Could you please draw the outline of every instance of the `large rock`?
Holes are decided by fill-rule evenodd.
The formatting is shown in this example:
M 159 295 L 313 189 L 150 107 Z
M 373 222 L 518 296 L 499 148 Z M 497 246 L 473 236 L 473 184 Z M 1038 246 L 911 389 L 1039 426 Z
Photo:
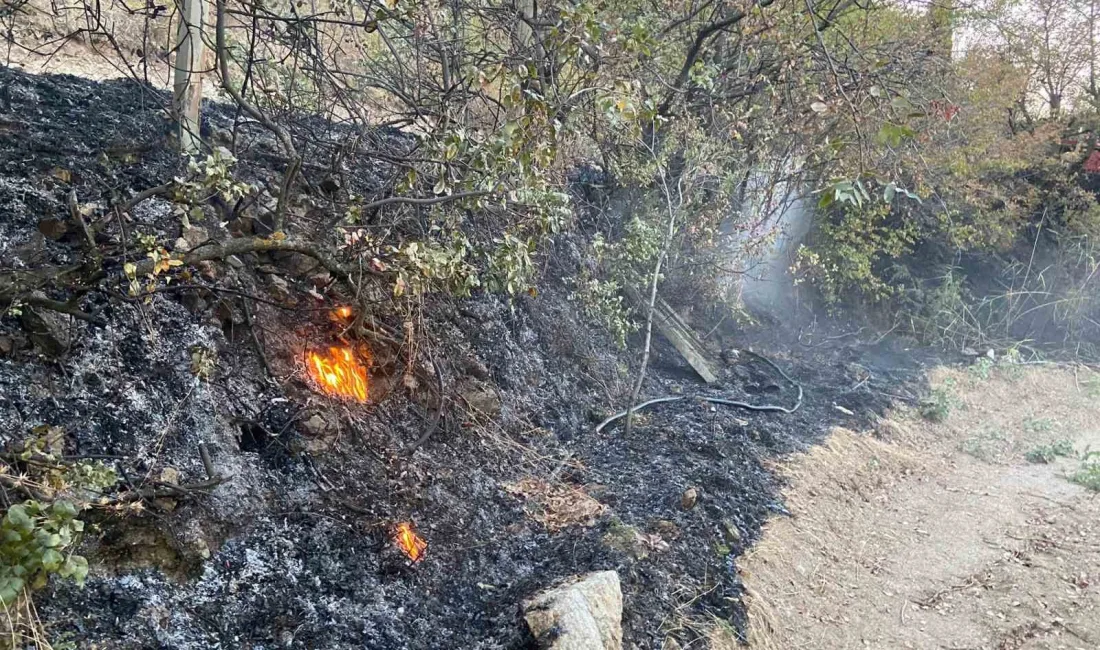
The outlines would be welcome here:
M 622 596 L 618 574 L 614 571 L 601 571 L 573 578 L 559 586 L 542 592 L 523 603 L 524 617 L 541 647 L 551 650 L 622 650 L 621 616 L 622 612 Z
M 51 356 L 59 356 L 69 349 L 71 342 L 69 317 L 45 308 L 28 305 L 21 305 L 21 320 L 23 327 L 32 343 L 44 354 Z M 33 294 L 45 298 L 44 294 L 37 293 Z

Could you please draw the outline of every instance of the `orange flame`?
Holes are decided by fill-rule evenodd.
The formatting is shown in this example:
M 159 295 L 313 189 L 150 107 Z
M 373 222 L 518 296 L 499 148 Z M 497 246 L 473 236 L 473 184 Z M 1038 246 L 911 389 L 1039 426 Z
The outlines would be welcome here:
M 366 402 L 369 394 L 367 370 L 356 353 L 347 347 L 330 347 L 327 356 L 313 352 L 307 352 L 307 371 L 322 391 L 330 395 L 354 399 L 359 402 Z
M 350 318 L 352 314 L 352 309 L 348 306 L 342 306 L 337 308 L 334 312 L 335 316 L 340 319 L 346 320 Z
M 414 532 L 410 523 L 402 522 L 397 525 L 394 532 L 394 542 L 411 561 L 415 563 L 424 557 L 427 547 L 427 542 Z

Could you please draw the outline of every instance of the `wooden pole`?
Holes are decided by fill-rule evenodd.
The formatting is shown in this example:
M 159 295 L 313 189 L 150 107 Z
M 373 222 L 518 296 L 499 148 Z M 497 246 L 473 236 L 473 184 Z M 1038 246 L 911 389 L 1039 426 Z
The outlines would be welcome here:
M 174 114 L 177 124 L 179 145 L 182 153 L 189 155 L 198 153 L 201 147 L 200 128 L 200 110 L 202 95 L 202 65 L 205 53 L 205 47 L 202 38 L 204 0 L 180 0 L 179 8 L 180 16 L 174 59 Z

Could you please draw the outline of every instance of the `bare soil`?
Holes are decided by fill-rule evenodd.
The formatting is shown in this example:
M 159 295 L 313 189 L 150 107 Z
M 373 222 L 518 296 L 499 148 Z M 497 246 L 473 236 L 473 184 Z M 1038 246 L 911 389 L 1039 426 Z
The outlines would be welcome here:
M 751 648 L 815 649 L 888 648 L 963 650 L 1088 649 L 1100 647 L 1100 497 L 1070 480 L 1081 460 L 1066 456 L 1048 464 L 1027 461 L 1028 452 L 1058 441 L 1072 441 L 1077 454 L 1100 446 L 1096 376 L 1086 368 L 1016 367 L 935 371 L 932 382 L 950 402 L 950 415 L 942 424 L 929 423 L 914 412 L 898 413 L 867 434 L 837 428 L 826 443 L 792 459 L 779 469 L 789 482 L 785 497 L 791 517 L 776 517 L 764 526 L 761 541 L 738 562 L 749 598 Z

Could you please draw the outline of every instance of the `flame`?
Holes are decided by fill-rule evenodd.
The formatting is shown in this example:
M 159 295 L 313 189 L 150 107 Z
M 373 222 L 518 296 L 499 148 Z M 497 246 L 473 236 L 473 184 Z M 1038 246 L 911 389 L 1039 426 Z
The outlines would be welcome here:
M 335 316 L 340 319 L 346 320 L 350 318 L 352 314 L 352 309 L 348 306 L 342 306 L 337 308 L 334 312 Z
M 327 356 L 314 352 L 307 352 L 307 371 L 320 388 L 326 393 L 333 396 L 351 398 L 361 402 L 366 402 L 369 394 L 367 370 L 357 354 L 349 347 L 329 347 Z
M 414 532 L 410 523 L 402 522 L 397 525 L 394 532 L 394 542 L 403 553 L 414 563 L 422 559 L 426 551 L 427 546 L 427 542 Z

